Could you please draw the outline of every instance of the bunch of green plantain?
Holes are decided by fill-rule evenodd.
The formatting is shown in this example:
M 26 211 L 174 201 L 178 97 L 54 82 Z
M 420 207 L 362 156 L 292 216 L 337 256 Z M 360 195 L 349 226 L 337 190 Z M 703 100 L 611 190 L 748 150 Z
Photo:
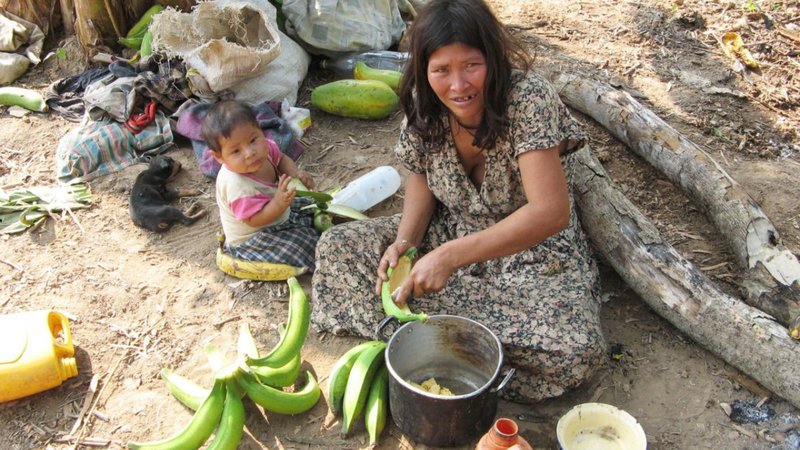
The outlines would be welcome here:
M 240 326 L 237 344 L 238 357 L 232 364 L 219 349 L 210 344 L 205 347 L 206 354 L 214 375 L 214 382 L 211 389 L 205 389 L 191 380 L 165 368 L 161 370 L 161 377 L 174 397 L 195 412 L 190 422 L 179 432 L 167 439 L 146 443 L 128 442 L 127 447 L 131 450 L 198 450 L 217 429 L 214 438 L 207 448 L 213 450 L 236 449 L 242 437 L 245 418 L 243 399 L 245 395 L 265 410 L 281 414 L 299 414 L 314 408 L 321 395 L 319 386 L 311 371 L 306 372 L 304 386 L 291 392 L 282 389 L 295 383 L 300 374 L 301 360 L 300 351 L 307 335 L 310 318 L 310 306 L 306 295 L 296 278 L 292 277 L 287 281 L 289 288 L 289 314 L 287 323 L 279 326 L 281 337 L 278 343 L 268 354 L 261 356 L 249 325 L 245 322 Z
M 369 444 L 374 449 L 377 445 L 378 439 L 385 426 L 389 410 L 388 389 L 389 375 L 385 360 L 385 343 L 381 341 L 369 341 L 358 345 L 345 352 L 335 364 L 329 377 L 329 406 L 334 415 L 342 414 L 342 436 L 350 435 L 355 423 L 363 411 L 366 429 L 369 435 Z
M 139 50 L 144 45 L 149 53 L 150 42 L 152 39 L 152 33 L 148 30 L 151 24 L 154 16 L 162 11 L 164 7 L 158 4 L 155 4 L 145 12 L 138 22 L 130 29 L 125 37 L 120 37 L 118 42 L 129 48 Z M 149 55 L 141 55 L 145 56 Z

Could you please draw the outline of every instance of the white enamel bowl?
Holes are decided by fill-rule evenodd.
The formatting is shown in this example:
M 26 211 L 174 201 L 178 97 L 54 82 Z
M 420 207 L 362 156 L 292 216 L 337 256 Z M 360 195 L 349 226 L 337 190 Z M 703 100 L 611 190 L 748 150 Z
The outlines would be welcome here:
M 559 419 L 557 426 L 557 439 L 562 450 L 644 450 L 648 447 L 644 430 L 635 418 L 626 412 L 611 405 L 599 403 L 586 403 L 575 406 Z

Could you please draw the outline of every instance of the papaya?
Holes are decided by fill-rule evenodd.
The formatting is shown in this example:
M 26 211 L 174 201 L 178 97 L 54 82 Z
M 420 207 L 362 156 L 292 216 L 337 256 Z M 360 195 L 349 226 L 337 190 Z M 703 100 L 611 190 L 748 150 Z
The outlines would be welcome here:
M 361 61 L 356 61 L 354 68 L 354 78 L 358 80 L 377 80 L 382 81 L 389 85 L 395 93 L 398 93 L 402 73 L 394 70 L 382 69 L 373 68 Z
M 389 85 L 382 81 L 376 80 L 353 80 L 347 79 L 332 82 L 313 88 L 311 95 L 311 102 L 315 107 L 328 113 L 345 117 L 373 120 L 385 118 L 397 108 L 399 98 Z

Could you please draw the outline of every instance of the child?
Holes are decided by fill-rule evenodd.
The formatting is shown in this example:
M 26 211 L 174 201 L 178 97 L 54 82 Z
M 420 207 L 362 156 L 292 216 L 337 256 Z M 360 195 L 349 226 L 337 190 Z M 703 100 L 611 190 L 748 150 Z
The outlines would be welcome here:
M 309 210 L 301 211 L 301 207 L 310 204 L 310 200 L 295 197 L 295 189 L 288 186 L 293 177 L 299 178 L 307 188 L 314 188 L 314 181 L 308 173 L 298 168 L 292 159 L 280 153 L 277 145 L 273 141 L 266 139 L 251 107 L 240 102 L 228 100 L 217 103 L 208 111 L 202 122 L 201 134 L 212 155 L 222 166 L 216 180 L 216 195 L 227 248 L 234 258 L 249 261 L 279 263 L 300 267 L 305 266 L 312 272 L 315 268 L 315 247 L 319 236 L 313 225 L 313 212 Z

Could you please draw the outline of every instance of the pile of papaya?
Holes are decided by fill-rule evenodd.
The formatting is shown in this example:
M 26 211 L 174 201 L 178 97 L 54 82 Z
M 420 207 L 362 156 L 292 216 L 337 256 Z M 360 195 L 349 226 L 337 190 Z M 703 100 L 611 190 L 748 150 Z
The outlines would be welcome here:
M 402 74 L 393 70 L 373 68 L 361 61 L 357 61 L 353 71 L 354 79 L 345 79 L 332 82 L 314 88 L 311 95 L 311 101 L 314 106 L 328 113 L 345 117 L 373 120 L 385 118 L 397 108 L 399 99 L 397 94 Z

